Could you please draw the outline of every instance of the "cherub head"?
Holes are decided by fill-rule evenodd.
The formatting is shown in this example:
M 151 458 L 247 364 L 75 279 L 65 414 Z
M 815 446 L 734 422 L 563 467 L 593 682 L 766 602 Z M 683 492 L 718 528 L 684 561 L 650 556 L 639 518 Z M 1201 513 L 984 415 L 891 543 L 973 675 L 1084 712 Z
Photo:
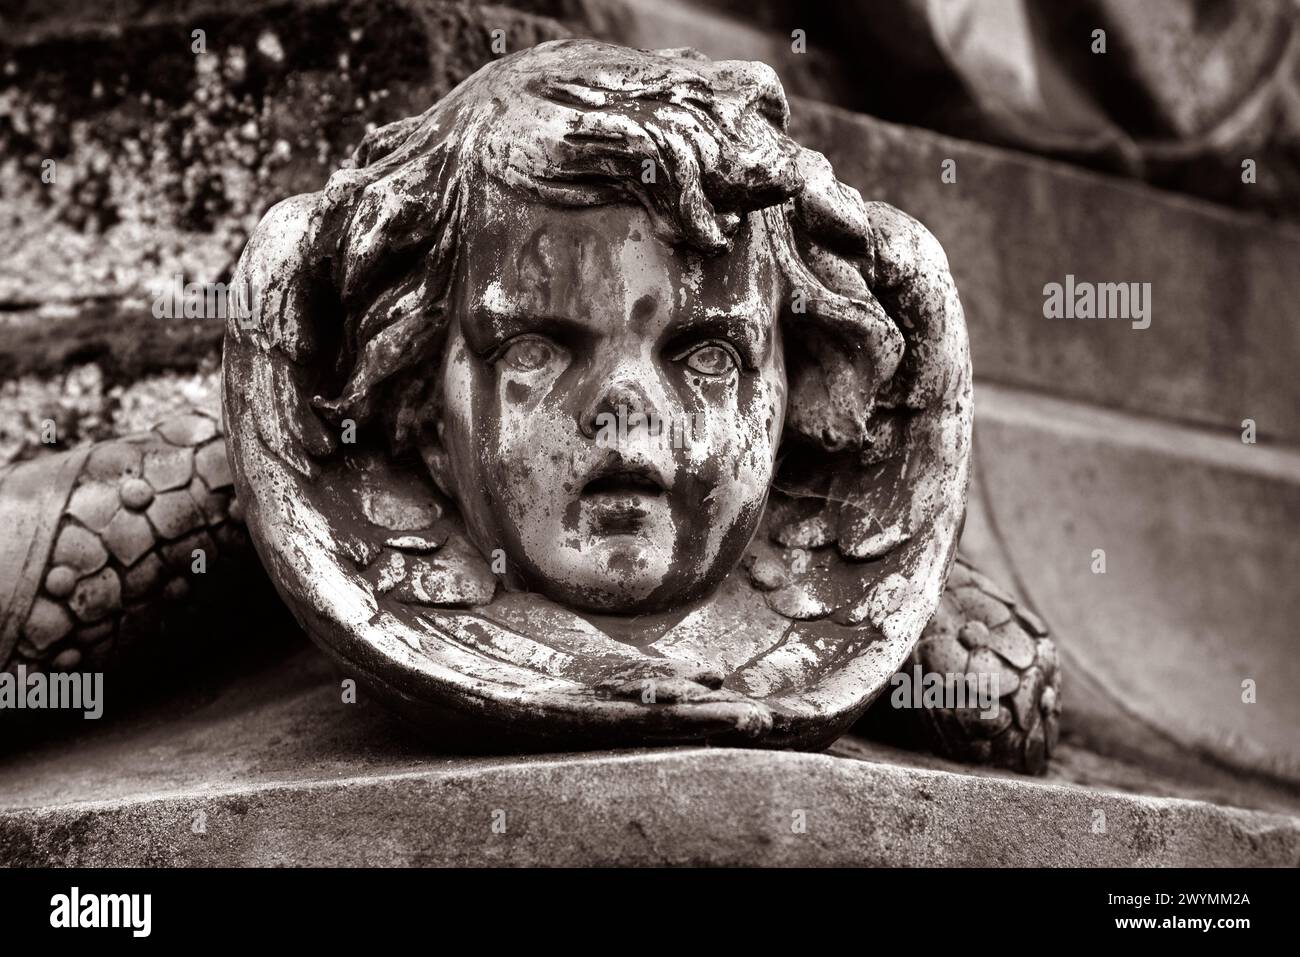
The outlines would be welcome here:
M 459 505 L 471 541 L 486 555 L 503 550 L 510 582 L 573 606 L 611 613 L 641 613 L 683 604 L 712 590 L 736 566 L 759 526 L 784 443 L 798 443 L 834 454 L 867 451 L 872 404 L 903 356 L 902 334 L 869 293 L 855 264 L 869 252 L 865 213 L 858 193 L 838 183 L 825 160 L 786 136 L 787 106 L 774 73 L 758 63 L 712 62 L 683 51 L 637 51 L 590 41 L 558 41 L 490 63 L 426 113 L 374 131 L 358 151 L 358 167 L 335 174 L 326 189 L 315 241 L 333 244 L 329 267 L 342 311 L 335 382 L 315 404 L 322 414 L 383 429 L 394 454 L 418 456 L 440 488 Z

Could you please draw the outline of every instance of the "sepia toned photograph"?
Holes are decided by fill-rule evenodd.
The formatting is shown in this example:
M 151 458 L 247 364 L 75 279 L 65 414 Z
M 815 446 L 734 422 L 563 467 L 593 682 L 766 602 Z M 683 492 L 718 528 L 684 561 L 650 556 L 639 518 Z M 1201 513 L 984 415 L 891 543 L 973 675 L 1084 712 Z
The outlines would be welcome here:
M 0 864 L 45 875 L 33 925 L 148 938 L 174 869 L 229 885 L 236 869 L 432 868 L 1043 869 L 1096 872 L 1071 900 L 1095 929 L 1250 930 L 1252 895 L 1200 869 L 1292 869 L 1300 858 L 1300 6 L 1290 0 L 859 0 L 811 5 L 781 0 L 111 0 L 3 0 L 0 18 Z M 985 877 L 989 904 L 1016 886 L 1054 880 L 1023 871 Z M 1153 869 L 1187 870 L 1174 895 Z

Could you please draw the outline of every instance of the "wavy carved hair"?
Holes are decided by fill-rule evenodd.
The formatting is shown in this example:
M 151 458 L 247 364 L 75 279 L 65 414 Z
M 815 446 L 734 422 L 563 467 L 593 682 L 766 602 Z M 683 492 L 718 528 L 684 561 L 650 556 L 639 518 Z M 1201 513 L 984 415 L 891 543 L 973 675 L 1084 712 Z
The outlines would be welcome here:
M 476 72 L 425 113 L 378 128 L 364 139 L 350 168 L 334 173 L 320 197 L 313 258 L 324 264 L 342 315 L 336 381 L 343 383 L 336 398 L 317 398 L 313 405 L 328 418 L 372 422 L 381 414 L 394 447 L 403 448 L 421 425 L 420 398 L 445 340 L 456 258 L 464 242 L 464 211 L 477 192 L 495 182 L 559 207 L 634 202 L 645 208 L 660 239 L 711 255 L 725 254 L 744 216 L 752 218 L 771 244 L 787 287 L 782 320 L 788 349 L 800 352 L 789 368 L 787 430 L 830 452 L 863 449 L 871 440 L 868 423 L 878 394 L 903 358 L 904 337 L 870 292 L 859 269 L 871 252 L 866 210 L 857 191 L 838 182 L 825 158 L 787 136 L 788 106 L 775 72 L 759 62 L 709 60 L 691 50 L 639 51 L 588 40 L 547 42 L 492 62 Z M 656 167 L 650 183 L 642 177 L 647 159 Z

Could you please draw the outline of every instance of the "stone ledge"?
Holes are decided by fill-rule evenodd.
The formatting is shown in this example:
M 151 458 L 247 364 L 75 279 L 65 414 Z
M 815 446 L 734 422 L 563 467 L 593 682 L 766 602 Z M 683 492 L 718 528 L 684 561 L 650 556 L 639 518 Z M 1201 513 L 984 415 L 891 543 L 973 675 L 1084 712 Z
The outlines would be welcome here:
M 1300 818 L 1286 812 L 1245 810 L 1179 797 L 1127 793 L 1110 784 L 1083 786 L 1068 778 L 1108 779 L 1098 762 L 1070 753 L 1048 781 L 974 770 L 845 738 L 826 754 L 691 748 L 516 757 L 452 757 L 418 741 L 372 703 L 341 705 L 338 681 L 315 651 L 305 649 L 280 664 L 206 692 L 92 729 L 76 741 L 52 742 L 0 759 L 0 863 L 11 865 L 943 865 L 1294 865 L 1300 861 Z M 505 812 L 505 834 L 492 833 L 495 811 Z M 806 832 L 792 828 L 802 810 Z
M 1184 800 L 1104 793 L 1026 780 L 979 777 L 826 755 L 717 749 L 672 749 L 595 755 L 442 762 L 414 772 L 335 778 L 9 811 L 0 814 L 0 855 L 10 864 L 45 865 L 769 865 L 1046 866 L 1295 865 L 1300 859 L 1300 820 Z M 503 811 L 506 833 L 493 834 L 492 825 Z M 201 812 L 206 833 L 192 833 Z M 1104 819 L 1105 833 L 1091 830 Z

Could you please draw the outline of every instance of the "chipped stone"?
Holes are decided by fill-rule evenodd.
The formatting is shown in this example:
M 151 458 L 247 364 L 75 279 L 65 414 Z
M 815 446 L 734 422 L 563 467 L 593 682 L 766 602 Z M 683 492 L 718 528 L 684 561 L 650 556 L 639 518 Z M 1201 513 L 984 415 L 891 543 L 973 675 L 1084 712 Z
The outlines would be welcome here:
M 391 537 L 383 543 L 390 548 L 424 554 L 431 553 L 439 549 L 446 541 L 447 535 L 444 531 L 441 535 L 411 534 Z
M 896 573 L 889 576 L 872 590 L 867 605 L 868 617 L 877 627 L 881 627 L 888 616 L 900 608 L 911 587 L 909 581 L 901 575 Z
M 406 565 L 405 558 L 401 552 L 390 551 L 385 554 L 377 567 L 377 580 L 376 587 L 380 594 L 385 594 L 392 590 L 406 575 Z
M 406 477 L 384 475 L 381 481 L 378 477 L 367 477 L 367 481 L 358 489 L 362 512 L 371 523 L 393 531 L 424 528 L 442 516 L 442 509 L 425 486 Z
M 97 446 L 92 451 L 87 459 L 86 474 L 89 478 L 111 483 L 118 483 L 126 476 L 139 476 L 141 472 L 142 454 L 138 447 L 130 443 L 119 441 L 110 441 Z
M 93 622 L 98 621 L 118 608 L 121 596 L 121 584 L 117 574 L 112 568 L 104 568 L 96 574 L 80 581 L 69 600 L 69 605 L 74 613 L 82 622 Z
M 756 557 L 750 568 L 750 577 L 755 587 L 765 591 L 772 591 L 789 583 L 789 577 L 784 565 L 773 555 L 765 553 Z
M 783 616 L 798 620 L 809 620 L 823 617 L 830 613 L 832 606 L 812 583 L 799 579 L 779 589 L 766 593 L 765 597 L 770 608 Z
M 814 549 L 823 547 L 835 541 L 838 518 L 838 511 L 827 508 L 815 515 L 805 519 L 782 526 L 774 533 L 774 539 L 784 547 L 792 547 Z
M 407 562 L 407 575 L 393 588 L 392 595 L 400 600 L 424 605 L 450 607 L 470 607 L 491 602 L 498 583 L 486 564 L 468 549 L 473 547 L 459 542 L 437 557 L 413 559 Z

